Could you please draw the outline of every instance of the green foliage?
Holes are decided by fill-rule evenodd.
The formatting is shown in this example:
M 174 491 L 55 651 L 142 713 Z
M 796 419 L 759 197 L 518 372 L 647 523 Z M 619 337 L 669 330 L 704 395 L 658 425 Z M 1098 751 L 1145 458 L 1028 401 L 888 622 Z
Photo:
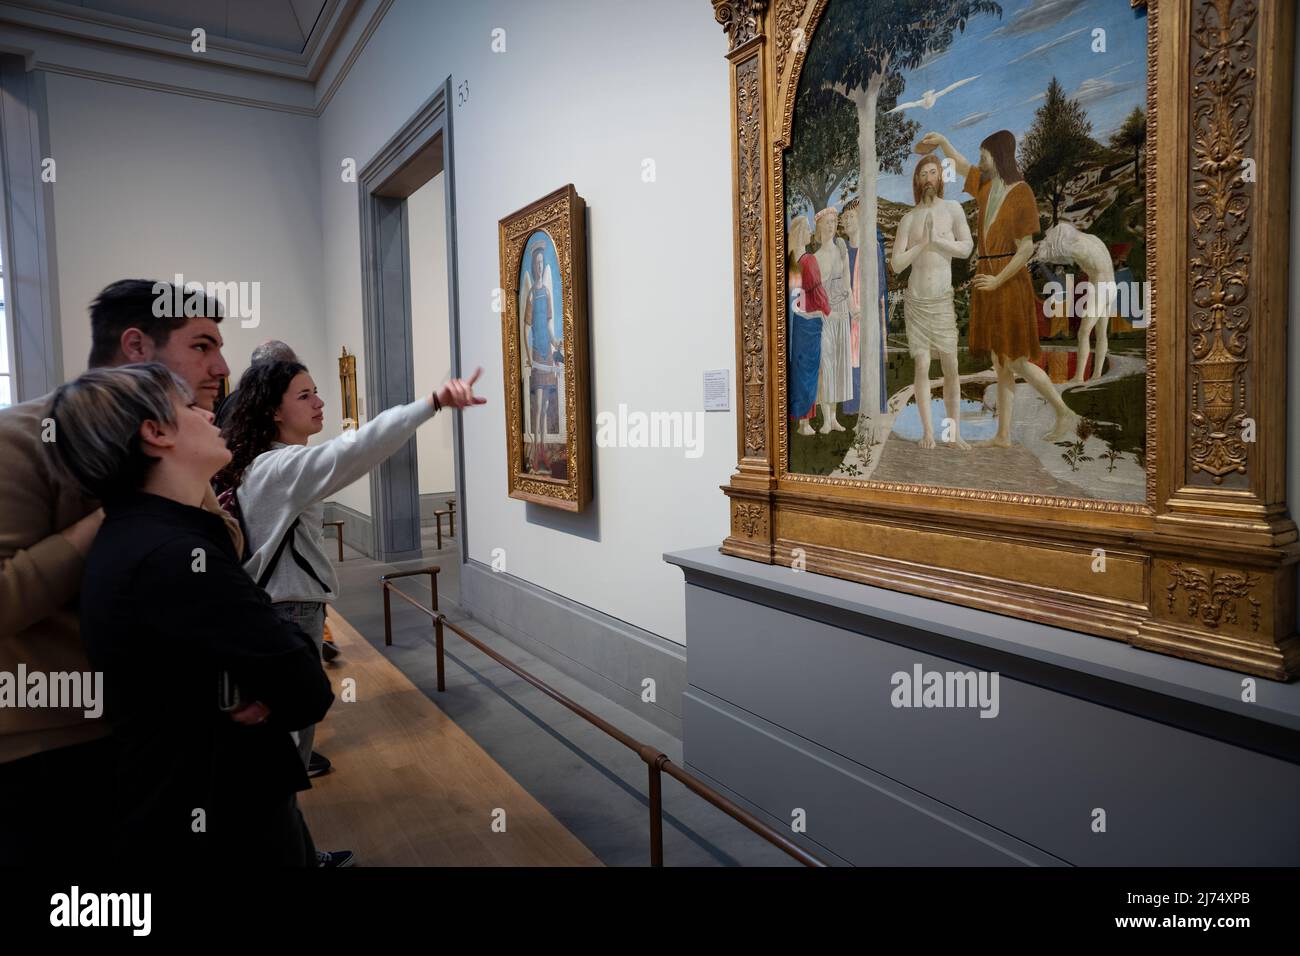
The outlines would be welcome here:
M 1130 206 L 1138 196 L 1132 186 L 1126 183 L 1119 189 L 1113 202 L 1092 222 L 1087 231 L 1108 243 L 1134 242 L 1137 238 L 1132 227 Z
M 816 212 L 858 193 L 860 156 L 858 147 L 859 119 L 852 101 L 829 89 L 809 87 L 801 83 L 796 103 L 791 145 L 785 154 L 787 202 L 791 211 L 804 207 Z M 900 174 L 921 129 L 920 123 L 906 118 L 904 114 L 889 114 L 904 86 L 902 75 L 892 74 L 883 83 L 876 116 L 875 129 L 879 169 Z
M 857 114 L 851 101 L 829 90 L 801 88 L 796 103 L 791 145 L 785 157 L 786 197 L 791 211 L 805 206 L 814 212 L 831 205 L 838 187 L 856 191 L 858 178 Z
M 1146 114 L 1140 106 L 1133 109 L 1119 129 L 1110 138 L 1110 145 L 1131 155 L 1133 160 L 1135 181 L 1140 183 L 1142 179 L 1140 155 L 1146 139 Z
M 913 145 L 921 133 L 921 125 L 918 121 L 907 119 L 903 113 L 889 114 L 888 110 L 894 107 L 906 83 L 900 73 L 891 73 L 885 81 L 878 105 L 875 127 L 875 135 L 878 165 L 882 171 L 898 174 L 903 172 L 904 163 L 911 154 Z
M 991 0 L 891 0 L 879 3 L 866 3 L 861 0 L 831 0 L 815 34 L 816 55 L 808 57 L 802 81 L 813 87 L 842 86 L 845 90 L 866 89 L 873 76 L 915 69 L 926 55 L 940 52 L 950 46 L 956 33 L 963 32 L 968 21 L 980 14 L 1002 15 L 1001 5 Z
M 1044 103 L 1036 110 L 1034 120 L 1019 146 L 1019 163 L 1024 177 L 1036 194 L 1050 202 L 1052 209 L 1052 225 L 1056 225 L 1068 182 L 1086 167 L 1097 151 L 1097 145 L 1092 138 L 1092 126 L 1082 105 L 1066 96 L 1059 82 L 1053 77 L 1049 82 Z

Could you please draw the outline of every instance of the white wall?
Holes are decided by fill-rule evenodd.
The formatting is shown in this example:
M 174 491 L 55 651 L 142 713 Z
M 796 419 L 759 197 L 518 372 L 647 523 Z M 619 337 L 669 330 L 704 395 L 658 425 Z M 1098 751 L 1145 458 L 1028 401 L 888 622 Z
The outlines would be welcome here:
M 324 282 L 316 119 L 52 73 L 46 76 L 51 150 L 57 165 L 54 197 L 64 377 L 84 371 L 91 341 L 87 306 L 102 287 L 119 278 L 170 279 L 179 272 L 189 281 L 260 281 L 260 326 L 246 329 L 233 317 L 222 322 L 225 355 L 236 381 L 253 347 L 269 338 L 281 338 L 296 349 L 320 380 L 332 381 L 337 394 L 337 368 L 324 333 Z M 338 418 L 338 398 L 325 411 Z
M 678 642 L 685 640 L 681 574 L 661 560 L 663 551 L 720 542 L 727 533 L 727 502 L 719 489 L 735 466 L 735 413 L 706 415 L 704 454 L 689 460 L 680 449 L 595 449 L 596 495 L 587 515 L 575 517 L 507 498 L 500 318 L 492 309 L 492 294 L 499 284 L 498 219 L 570 181 L 588 203 L 593 415 L 625 403 L 634 410 L 701 410 L 703 369 L 734 367 L 731 155 L 726 40 L 707 3 L 696 0 L 663 0 L 650 7 L 585 0 L 461 3 L 396 0 L 321 118 L 319 135 L 328 324 L 331 338 L 361 348 L 357 184 L 341 182 L 340 163 L 349 156 L 362 166 L 451 75 L 455 84 L 468 82 L 468 102 L 453 106 L 462 352 L 465 371 L 484 366 L 478 389 L 491 403 L 466 412 L 466 522 L 472 559 L 490 563 L 493 549 L 504 548 L 508 572 Z M 368 512 L 368 493 L 357 483 L 342 500 Z M 492 30 L 506 30 L 506 53 L 491 52 Z M 642 160 L 656 161 L 657 182 L 642 182 Z
M 451 365 L 447 262 L 445 176 L 441 172 L 407 199 L 409 247 L 414 385 L 415 396 L 425 395 L 439 387 L 450 377 Z M 452 416 L 439 414 L 416 432 L 419 494 L 451 492 L 455 490 Z M 444 507 L 439 499 L 436 506 Z

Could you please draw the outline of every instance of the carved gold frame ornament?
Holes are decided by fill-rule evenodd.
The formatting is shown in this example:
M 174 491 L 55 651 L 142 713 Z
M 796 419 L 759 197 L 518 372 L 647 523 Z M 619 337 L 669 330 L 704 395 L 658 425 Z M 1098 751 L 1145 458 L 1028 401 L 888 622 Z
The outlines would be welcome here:
M 1300 637 L 1296 632 L 1296 570 L 1300 547 L 1285 501 L 1287 268 L 1274 252 L 1289 245 L 1291 114 L 1295 4 L 1250 0 L 1148 0 L 1147 7 L 1148 46 L 1146 228 L 1152 315 L 1147 336 L 1147 494 L 1144 502 L 1101 501 L 788 473 L 783 154 L 790 141 L 795 95 L 804 56 L 828 0 L 711 0 L 729 41 L 733 151 L 737 366 L 741 374 L 737 469 L 723 490 L 730 499 L 731 530 L 721 549 L 728 554 L 805 569 L 1128 642 L 1134 646 L 1280 680 L 1300 675 Z
M 589 387 L 585 203 L 570 183 L 499 221 L 502 310 L 502 336 L 508 470 L 508 492 L 511 497 L 569 511 L 581 511 L 591 500 L 591 443 Z M 554 245 L 561 273 L 565 411 L 567 422 L 568 478 L 563 480 L 524 471 L 521 364 L 522 348 L 518 296 L 520 266 L 529 237 L 539 230 L 548 233 Z

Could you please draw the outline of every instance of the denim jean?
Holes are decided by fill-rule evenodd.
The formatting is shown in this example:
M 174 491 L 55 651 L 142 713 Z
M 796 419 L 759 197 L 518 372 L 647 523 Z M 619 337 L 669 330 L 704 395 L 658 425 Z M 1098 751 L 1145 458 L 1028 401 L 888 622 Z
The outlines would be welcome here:
M 280 618 L 295 624 L 311 637 L 319 653 L 323 643 L 323 637 L 325 606 L 323 602 L 282 602 L 273 604 L 272 607 Z M 315 725 L 311 725 L 295 733 L 296 742 L 305 767 L 309 764 L 313 744 Z

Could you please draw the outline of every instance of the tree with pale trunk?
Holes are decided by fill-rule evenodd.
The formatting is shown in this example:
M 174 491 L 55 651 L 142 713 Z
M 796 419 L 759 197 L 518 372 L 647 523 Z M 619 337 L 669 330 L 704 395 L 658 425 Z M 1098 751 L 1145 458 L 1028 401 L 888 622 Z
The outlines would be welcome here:
M 791 146 L 786 154 L 786 199 L 791 208 L 805 207 L 813 214 L 857 193 L 859 182 L 858 117 L 852 102 L 830 89 L 809 87 L 801 83 L 796 104 Z M 900 75 L 883 92 L 877 106 L 876 142 L 881 170 L 899 174 L 921 127 L 919 123 L 900 114 L 888 114 L 904 86 Z
M 895 99 L 902 89 L 904 71 L 916 69 L 926 57 L 947 49 L 972 18 L 981 14 L 1002 15 L 1001 5 L 991 0 L 892 0 L 869 3 L 858 0 L 831 0 L 813 39 L 801 82 L 812 88 L 832 90 L 852 102 L 857 116 L 860 209 L 858 245 L 860 262 L 869 264 L 877 262 L 877 186 L 882 165 L 877 120 L 883 96 L 892 91 Z M 860 434 L 867 434 L 874 426 L 865 399 L 879 392 L 879 352 L 881 345 L 878 269 L 862 268 L 860 356 L 861 392 L 865 402 L 856 427 Z

